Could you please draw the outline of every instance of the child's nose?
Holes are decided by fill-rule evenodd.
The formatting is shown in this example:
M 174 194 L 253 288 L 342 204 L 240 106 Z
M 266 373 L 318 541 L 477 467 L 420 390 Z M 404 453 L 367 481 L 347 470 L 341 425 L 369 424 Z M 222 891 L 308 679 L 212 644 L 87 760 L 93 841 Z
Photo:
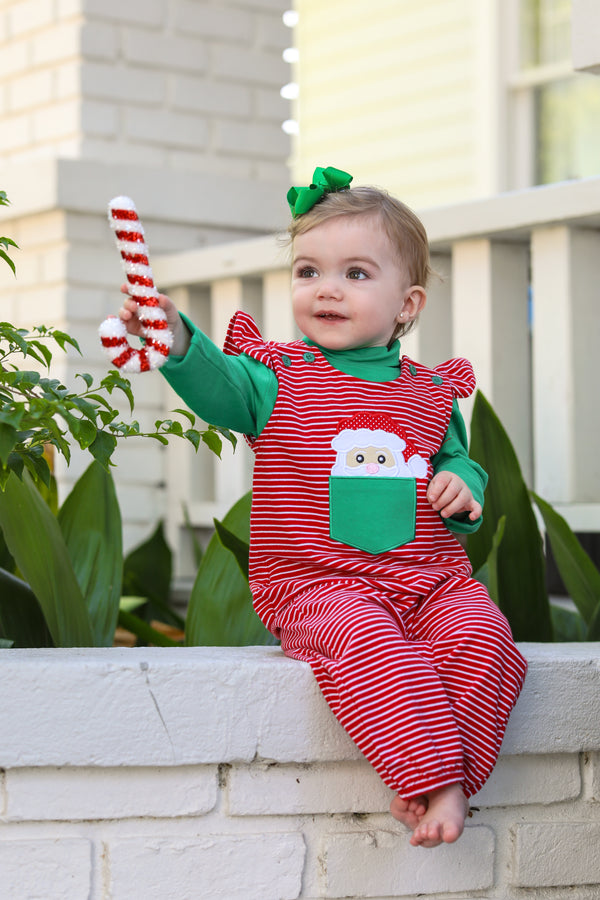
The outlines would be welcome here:
M 340 299 L 342 296 L 342 289 L 340 280 L 332 276 L 324 277 L 320 282 L 318 288 L 318 296 L 327 298 Z

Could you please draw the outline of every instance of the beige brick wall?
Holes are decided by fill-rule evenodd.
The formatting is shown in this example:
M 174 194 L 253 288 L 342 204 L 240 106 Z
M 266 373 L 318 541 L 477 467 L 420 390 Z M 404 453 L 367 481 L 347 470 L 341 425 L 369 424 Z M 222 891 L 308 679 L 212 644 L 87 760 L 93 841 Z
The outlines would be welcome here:
M 418 208 L 466 199 L 496 191 L 488 173 L 489 122 L 482 119 L 493 100 L 492 86 L 486 95 L 493 60 L 485 41 L 497 47 L 498 37 L 491 0 L 394 0 L 330 2 L 324 5 L 317 0 L 296 0 L 299 19 L 295 32 L 300 59 L 295 67 L 300 90 L 297 109 L 300 131 L 293 153 L 293 171 L 298 184 L 309 178 L 315 165 L 333 165 L 351 172 L 357 183 L 372 183 L 385 187 Z

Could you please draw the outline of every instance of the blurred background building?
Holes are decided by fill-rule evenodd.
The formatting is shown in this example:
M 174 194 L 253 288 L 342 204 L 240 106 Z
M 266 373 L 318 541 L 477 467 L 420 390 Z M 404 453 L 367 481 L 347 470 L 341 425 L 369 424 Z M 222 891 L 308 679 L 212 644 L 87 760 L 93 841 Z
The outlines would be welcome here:
M 295 115 L 298 131 L 292 158 L 293 173 L 301 178 L 311 174 L 315 159 L 336 160 L 339 167 L 357 174 L 357 180 L 382 185 L 419 208 L 487 196 L 505 191 L 599 174 L 600 82 L 589 73 L 574 70 L 572 51 L 572 0 L 429 0 L 417 4 L 410 0 L 329 2 L 298 0 L 297 46 Z M 597 25 L 591 32 L 599 39 Z

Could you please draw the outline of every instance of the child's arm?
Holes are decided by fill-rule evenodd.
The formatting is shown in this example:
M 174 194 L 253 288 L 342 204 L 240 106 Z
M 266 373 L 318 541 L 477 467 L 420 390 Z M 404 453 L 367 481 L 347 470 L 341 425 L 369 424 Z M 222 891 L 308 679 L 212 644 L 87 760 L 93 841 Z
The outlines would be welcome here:
M 276 403 L 278 384 L 274 372 L 260 362 L 242 354 L 238 356 L 226 355 L 188 319 L 179 313 L 174 303 L 165 295 L 158 295 L 174 337 L 174 341 L 168 360 L 159 371 L 191 410 L 207 422 L 245 434 L 258 436 L 268 420 Z M 128 298 L 124 302 L 119 314 L 130 333 L 140 335 L 140 329 L 136 314 L 137 305 Z M 121 291 L 128 293 L 125 284 Z
M 457 534 L 467 534 L 476 530 L 480 526 L 487 475 L 477 463 L 469 458 L 467 433 L 463 418 L 455 400 L 447 433 L 441 448 L 432 459 L 434 474 L 428 489 L 428 498 L 434 507 L 444 517 L 448 529 Z

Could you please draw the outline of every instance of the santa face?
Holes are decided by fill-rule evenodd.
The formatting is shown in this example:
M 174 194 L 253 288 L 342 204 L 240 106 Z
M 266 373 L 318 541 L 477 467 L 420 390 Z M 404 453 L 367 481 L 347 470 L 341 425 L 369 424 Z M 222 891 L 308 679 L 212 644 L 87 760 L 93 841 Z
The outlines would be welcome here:
M 408 464 L 404 457 L 406 442 L 400 435 L 375 428 L 358 427 L 342 429 L 332 440 L 332 447 L 336 452 L 336 461 L 331 471 L 333 476 L 351 476 L 412 477 L 417 474 L 411 466 L 412 460 L 418 459 L 426 469 L 426 463 L 417 454 L 413 454 Z
M 353 475 L 379 475 L 391 477 L 396 475 L 398 467 L 393 453 L 389 447 L 379 447 L 370 446 L 351 448 L 346 455 L 345 470 L 344 474 Z
M 398 322 L 408 322 L 417 315 L 425 299 L 423 288 L 411 286 L 408 273 L 378 219 L 365 215 L 342 215 L 325 221 L 294 239 L 294 255 L 292 271 L 292 302 L 295 321 L 303 334 L 312 342 L 331 350 L 341 350 L 387 345 Z

